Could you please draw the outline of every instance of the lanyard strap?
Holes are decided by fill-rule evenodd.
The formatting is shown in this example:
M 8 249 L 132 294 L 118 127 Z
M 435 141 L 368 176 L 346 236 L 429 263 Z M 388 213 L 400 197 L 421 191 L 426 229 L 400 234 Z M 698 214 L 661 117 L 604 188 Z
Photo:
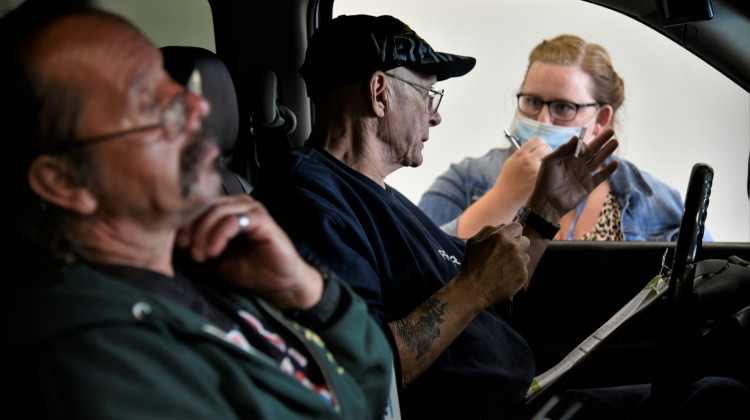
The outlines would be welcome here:
M 577 206 L 576 211 L 576 215 L 572 223 L 567 235 L 567 240 L 573 240 L 574 238 L 574 232 L 577 222 L 577 221 L 581 214 L 583 209 L 584 208 L 588 197 L 585 199 Z

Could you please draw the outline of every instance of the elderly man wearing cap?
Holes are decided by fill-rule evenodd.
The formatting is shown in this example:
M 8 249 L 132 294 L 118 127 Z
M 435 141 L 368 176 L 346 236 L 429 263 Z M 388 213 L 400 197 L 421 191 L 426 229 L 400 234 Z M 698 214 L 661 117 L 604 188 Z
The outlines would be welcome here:
M 466 243 L 447 235 L 405 197 L 385 183 L 385 177 L 401 167 L 422 165 L 422 150 L 432 128 L 442 122 L 438 110 L 443 93 L 431 87 L 437 81 L 464 75 L 475 66 L 475 58 L 437 52 L 404 23 L 390 16 L 340 16 L 319 28 L 311 39 L 301 73 L 315 106 L 316 120 L 307 143 L 290 154 L 288 164 L 270 169 L 266 181 L 253 192 L 292 238 L 302 255 L 319 258 L 342 275 L 369 305 L 369 309 L 391 342 L 400 390 L 402 412 L 405 418 L 476 418 L 513 413 L 520 408 L 535 371 L 533 357 L 527 343 L 501 317 L 494 305 L 506 301 L 525 287 L 549 240 L 555 235 L 559 219 L 616 169 L 616 163 L 597 171 L 602 162 L 616 149 L 612 131 L 605 131 L 574 157 L 575 138 L 544 160 L 537 185 L 517 223 L 486 228 Z
M 522 403 L 535 373 L 533 356 L 527 343 L 501 318 L 497 304 L 508 300 L 527 284 L 550 239 L 554 237 L 561 217 L 618 168 L 616 162 L 598 169 L 618 145 L 610 129 L 599 134 L 577 154 L 575 137 L 543 159 L 534 193 L 513 224 L 485 228 L 466 242 L 447 235 L 411 202 L 384 182 L 386 176 L 401 167 L 422 164 L 421 150 L 429 135 L 429 128 L 440 123 L 439 105 L 442 93 L 431 86 L 437 81 L 467 74 L 475 64 L 474 58 L 436 52 L 408 26 L 391 16 L 340 16 L 317 30 L 311 39 L 301 72 L 316 108 L 316 120 L 306 145 L 289 153 L 286 162 L 269 169 L 269 176 L 253 191 L 287 232 L 303 256 L 317 258 L 334 268 L 368 302 L 369 310 L 389 340 L 393 351 L 403 417 L 409 419 L 468 419 L 528 417 L 535 414 Z M 736 381 L 714 378 L 680 386 L 670 398 L 650 399 L 650 384 L 570 392 L 561 406 L 575 410 L 581 397 L 589 401 L 576 419 L 658 418 L 664 409 L 671 411 L 660 418 L 690 418 L 734 413 L 750 396 L 750 390 Z M 636 408 L 640 417 L 627 417 Z

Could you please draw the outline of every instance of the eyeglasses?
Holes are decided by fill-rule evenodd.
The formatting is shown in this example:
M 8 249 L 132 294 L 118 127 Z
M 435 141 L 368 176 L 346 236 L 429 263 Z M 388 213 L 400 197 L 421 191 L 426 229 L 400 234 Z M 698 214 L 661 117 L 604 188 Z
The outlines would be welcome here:
M 159 128 L 163 130 L 165 140 L 173 140 L 185 129 L 187 120 L 186 109 L 187 111 L 186 98 L 189 91 L 185 90 L 175 96 L 169 104 L 162 112 L 159 123 L 134 128 L 98 136 L 74 140 L 73 145 L 87 145 L 93 143 L 100 142 L 131 134 L 153 130 Z
M 164 140 L 169 141 L 173 140 L 185 130 L 188 118 L 187 113 L 188 106 L 186 102 L 188 94 L 192 93 L 201 94 L 201 80 L 200 75 L 196 69 L 189 78 L 186 89 L 177 94 L 164 109 L 161 114 L 159 123 L 142 126 L 107 134 L 92 137 L 75 139 L 54 145 L 51 151 L 53 153 L 60 153 L 97 143 L 133 134 L 157 129 L 158 128 L 162 130 L 164 135 Z
M 397 80 L 401 81 L 410 85 L 417 88 L 427 91 L 430 99 L 429 104 L 429 110 L 432 114 L 436 113 L 442 100 L 444 93 L 444 88 L 438 91 L 409 81 L 396 76 L 392 75 L 388 73 L 383 73 L 387 76 Z
M 566 101 L 544 101 L 535 96 L 526 94 L 517 94 L 518 106 L 518 110 L 529 115 L 536 115 L 540 113 L 543 105 L 547 105 L 550 116 L 555 119 L 561 121 L 572 121 L 577 115 L 579 109 L 585 107 L 597 106 L 601 105 L 597 103 L 579 104 Z

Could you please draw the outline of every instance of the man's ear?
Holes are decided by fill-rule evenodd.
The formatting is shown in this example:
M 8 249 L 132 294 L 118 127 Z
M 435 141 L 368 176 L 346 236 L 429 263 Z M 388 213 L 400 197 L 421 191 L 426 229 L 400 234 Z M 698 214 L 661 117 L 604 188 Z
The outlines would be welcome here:
M 378 118 L 383 118 L 389 105 L 389 99 L 387 93 L 386 77 L 384 73 L 380 71 L 375 71 L 369 80 L 368 89 L 372 110 Z
M 28 173 L 28 181 L 32 190 L 44 200 L 64 209 L 81 214 L 92 214 L 96 209 L 98 203 L 87 187 L 80 185 L 77 181 L 77 170 L 67 157 L 48 155 L 40 155 L 31 163 Z

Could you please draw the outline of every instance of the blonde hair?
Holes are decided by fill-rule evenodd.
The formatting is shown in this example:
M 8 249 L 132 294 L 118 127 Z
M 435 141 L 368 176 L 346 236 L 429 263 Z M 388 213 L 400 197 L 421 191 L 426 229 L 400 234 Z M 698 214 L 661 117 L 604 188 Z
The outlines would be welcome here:
M 544 40 L 533 49 L 529 56 L 529 63 L 526 73 L 534 62 L 576 66 L 591 77 L 592 89 L 590 93 L 596 102 L 610 105 L 613 109 L 613 115 L 610 124 L 613 128 L 618 129 L 617 111 L 624 101 L 625 97 L 624 82 L 614 69 L 608 52 L 601 45 L 586 42 L 578 36 L 563 34 L 549 40 Z

